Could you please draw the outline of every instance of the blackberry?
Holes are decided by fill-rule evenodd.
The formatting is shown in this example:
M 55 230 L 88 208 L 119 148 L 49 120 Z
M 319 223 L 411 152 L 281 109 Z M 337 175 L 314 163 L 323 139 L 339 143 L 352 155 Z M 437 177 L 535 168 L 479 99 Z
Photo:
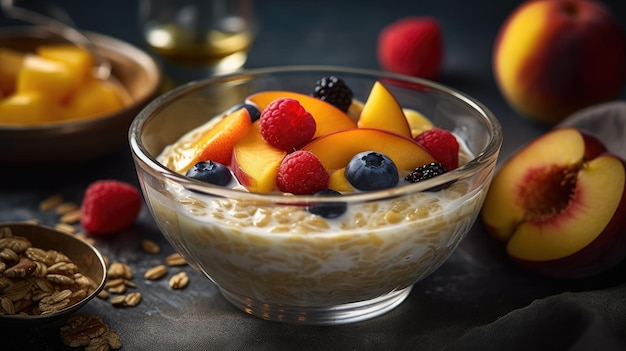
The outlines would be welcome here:
M 352 102 L 353 94 L 349 87 L 345 83 L 343 80 L 335 76 L 327 76 L 329 77 L 324 77 L 317 81 L 313 92 L 311 96 L 318 98 L 331 104 L 338 108 L 344 112 L 347 112 Z
M 347 204 L 344 202 L 339 201 L 335 202 L 321 202 L 307 207 L 307 210 L 311 213 L 326 218 L 335 218 L 340 216 L 345 213 L 347 209 Z M 341 196 L 341 193 L 331 189 L 324 189 L 313 194 L 319 196 Z
M 357 189 L 369 191 L 370 190 L 377 190 L 391 188 L 397 185 L 399 178 L 397 167 L 393 161 L 387 155 L 372 151 L 365 151 L 356 155 L 350 160 L 345 169 L 345 175 L 350 184 Z
M 405 180 L 411 183 L 415 183 L 429 179 L 437 176 L 447 172 L 447 170 L 441 163 L 437 162 L 433 162 L 428 164 L 415 168 L 410 174 L 405 177 Z M 438 191 L 450 185 L 447 183 L 426 190 L 431 191 Z
M 227 167 L 219 163 L 211 161 L 202 161 L 197 163 L 187 171 L 185 175 L 188 177 L 199 180 L 209 183 L 221 186 L 226 186 L 231 181 L 232 177 L 231 173 Z

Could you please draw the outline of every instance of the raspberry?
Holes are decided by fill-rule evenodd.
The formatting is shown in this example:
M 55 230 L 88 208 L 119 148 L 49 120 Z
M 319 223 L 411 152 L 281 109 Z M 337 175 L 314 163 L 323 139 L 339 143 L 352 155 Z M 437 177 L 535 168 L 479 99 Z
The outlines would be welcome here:
M 299 195 L 311 194 L 328 188 L 329 179 L 329 175 L 321 162 L 316 155 L 309 151 L 299 150 L 285 156 L 280 165 L 276 180 L 276 184 L 281 191 Z
M 437 78 L 443 59 L 443 43 L 441 29 L 436 19 L 425 17 L 408 17 L 399 20 L 383 28 L 378 37 L 377 52 L 378 60 L 382 68 L 388 71 L 431 79 Z
M 130 184 L 121 181 L 113 180 L 100 180 L 89 185 L 85 192 L 84 198 L 81 207 L 81 218 L 80 223 L 87 232 L 100 235 L 111 234 L 129 228 L 135 221 L 141 209 L 141 198 L 140 193 L 137 188 Z
M 278 98 L 269 103 L 265 108 L 261 114 L 260 121 L 260 131 L 264 139 L 270 144 L 276 147 L 284 150 L 291 151 L 311 140 L 316 130 L 316 123 L 312 115 L 308 112 L 302 106 L 297 100 L 290 98 Z
M 318 98 L 331 104 L 346 113 L 352 103 L 353 94 L 352 92 L 342 79 L 335 76 L 327 76 L 329 77 L 324 77 L 317 81 L 313 92 L 311 96 Z
M 446 130 L 438 128 L 434 128 L 429 130 L 428 130 L 421 133 L 415 137 L 415 141 L 424 148 L 438 161 L 448 170 L 452 170 L 458 167 L 459 160 L 458 159 L 459 146 L 458 142 L 452 133 Z

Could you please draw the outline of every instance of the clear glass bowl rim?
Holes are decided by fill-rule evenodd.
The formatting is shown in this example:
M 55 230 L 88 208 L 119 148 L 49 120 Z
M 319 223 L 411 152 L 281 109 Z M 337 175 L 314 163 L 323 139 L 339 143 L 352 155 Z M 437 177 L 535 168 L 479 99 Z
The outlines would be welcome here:
M 259 201 L 267 203 L 291 204 L 337 202 L 337 197 L 316 196 L 308 195 L 286 196 L 282 194 L 259 194 L 217 186 L 186 177 L 169 169 L 156 160 L 148 151 L 141 141 L 141 132 L 145 123 L 169 103 L 183 97 L 190 92 L 195 92 L 210 86 L 225 82 L 283 73 L 312 73 L 316 71 L 326 75 L 333 74 L 339 76 L 347 74 L 365 77 L 392 79 L 422 85 L 449 95 L 461 101 L 481 114 L 490 133 L 486 147 L 471 160 L 456 169 L 425 181 L 383 190 L 344 194 L 341 198 L 341 202 L 364 202 L 387 199 L 412 194 L 456 180 L 468 178 L 496 161 L 502 144 L 503 136 L 501 125 L 493 113 L 479 101 L 461 92 L 442 84 L 421 78 L 369 69 L 316 65 L 296 65 L 246 69 L 234 73 L 219 75 L 204 79 L 185 83 L 159 96 L 153 100 L 140 111 L 131 124 L 128 135 L 132 154 L 136 159 L 141 161 L 153 171 L 193 191 L 212 196 L 217 196 L 240 200 Z

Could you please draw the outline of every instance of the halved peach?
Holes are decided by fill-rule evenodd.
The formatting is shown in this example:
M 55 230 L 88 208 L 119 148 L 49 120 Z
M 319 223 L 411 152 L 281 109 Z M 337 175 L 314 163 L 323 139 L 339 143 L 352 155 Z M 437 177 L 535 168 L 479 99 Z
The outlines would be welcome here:
M 417 167 L 435 161 L 431 155 L 412 139 L 384 130 L 368 128 L 358 128 L 331 133 L 315 139 L 301 148 L 310 151 L 316 154 L 327 170 L 332 171 L 345 167 L 352 157 L 361 151 L 376 151 L 384 154 L 391 158 L 399 170 L 411 171 Z
M 235 145 L 250 129 L 251 124 L 251 120 L 247 109 L 243 107 L 224 116 L 222 120 L 212 127 L 204 134 L 184 147 L 175 163 L 175 170 L 179 172 L 183 173 L 199 161 L 212 161 L 227 165 L 231 164 L 231 159 Z
M 412 137 L 411 129 L 404 114 L 402 107 L 390 91 L 380 82 L 376 81 L 372 87 L 368 97 L 364 104 L 357 124 L 359 128 L 373 128 L 387 130 L 401 135 L 410 138 Z
M 611 267 L 626 257 L 626 162 L 607 151 L 600 141 L 574 128 L 559 128 L 551 131 L 534 140 L 509 158 L 500 168 L 493 180 L 482 210 L 482 218 L 489 233 L 499 239 L 507 242 L 507 252 L 515 261 L 545 275 L 560 277 L 579 277 L 594 274 Z
M 234 146 L 232 154 L 231 167 L 238 181 L 250 191 L 258 193 L 268 193 L 277 189 L 275 182 L 279 166 L 282 160 L 286 155 L 286 151 L 277 148 L 267 143 L 263 138 L 259 130 L 259 120 L 251 124 L 251 126 L 245 135 L 239 139 Z
M 298 100 L 305 110 L 311 113 L 316 122 L 316 130 L 314 138 L 322 135 L 341 130 L 353 129 L 357 127 L 355 122 L 345 113 L 336 107 L 327 102 L 308 95 L 295 92 L 285 91 L 264 91 L 250 95 L 246 99 L 246 103 L 251 103 L 257 106 L 261 112 L 271 101 L 280 98 L 292 98 Z

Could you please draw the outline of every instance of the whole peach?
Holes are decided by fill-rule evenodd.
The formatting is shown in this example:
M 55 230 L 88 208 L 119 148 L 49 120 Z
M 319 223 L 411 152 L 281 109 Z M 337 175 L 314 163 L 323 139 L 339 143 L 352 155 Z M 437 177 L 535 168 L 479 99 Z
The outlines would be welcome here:
M 626 79 L 626 34 L 610 10 L 599 2 L 590 0 L 530 0 L 523 3 L 510 14 L 503 24 L 496 38 L 493 54 L 493 68 L 497 84 L 504 97 L 512 107 L 524 116 L 547 125 L 553 125 L 579 109 L 615 98 L 624 86 Z

